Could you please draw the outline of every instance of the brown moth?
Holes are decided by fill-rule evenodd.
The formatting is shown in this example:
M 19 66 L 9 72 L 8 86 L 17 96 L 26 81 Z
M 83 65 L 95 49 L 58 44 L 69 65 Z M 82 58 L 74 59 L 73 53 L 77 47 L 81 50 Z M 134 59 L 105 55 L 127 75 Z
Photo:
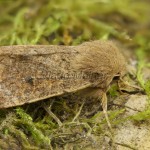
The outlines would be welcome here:
M 101 41 L 97 40 L 97 41 L 86 42 L 80 45 L 76 46 L 66 46 L 44 45 L 39 45 L 29 46 L 24 45 L 10 46 L 1 46 L 0 49 L 0 108 L 6 108 L 21 105 L 28 103 L 34 102 L 48 98 L 64 94 L 67 92 L 78 92 L 83 95 L 89 96 L 98 97 L 102 99 L 102 105 L 104 110 L 107 111 L 107 104 L 106 93 L 110 84 L 115 76 L 120 76 L 124 75 L 126 68 L 126 64 L 123 56 L 117 47 L 112 42 L 108 41 Z

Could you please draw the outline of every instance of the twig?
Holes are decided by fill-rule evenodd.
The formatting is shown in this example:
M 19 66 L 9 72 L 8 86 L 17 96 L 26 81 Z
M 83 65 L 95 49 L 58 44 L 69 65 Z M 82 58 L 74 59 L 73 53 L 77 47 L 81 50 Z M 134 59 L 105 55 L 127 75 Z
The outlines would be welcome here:
M 138 149 L 126 144 L 115 142 L 115 144 L 125 147 L 129 148 L 133 150 L 138 150 Z
M 113 105 L 118 106 L 124 107 L 130 109 L 134 111 L 141 112 L 143 112 L 135 108 L 131 108 L 131 107 L 119 104 L 113 103 Z
M 86 103 L 84 102 L 83 101 L 82 105 L 81 105 L 79 110 L 75 116 L 72 121 L 73 122 L 78 118 L 84 105 Z
M 48 107 L 44 105 L 43 107 L 52 118 L 58 123 L 59 127 L 63 126 L 62 125 L 62 123 L 58 117 L 51 111 L 50 107 Z

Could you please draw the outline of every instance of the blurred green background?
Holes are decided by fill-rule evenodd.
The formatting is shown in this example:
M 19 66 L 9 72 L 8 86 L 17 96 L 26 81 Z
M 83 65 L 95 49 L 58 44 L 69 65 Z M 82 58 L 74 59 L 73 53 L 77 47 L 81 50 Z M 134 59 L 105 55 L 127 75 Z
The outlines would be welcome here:
M 76 44 L 86 40 L 105 39 L 117 39 L 125 41 L 136 39 L 136 43 L 141 44 L 147 44 L 147 39 L 150 35 L 148 28 L 150 23 L 149 14 L 150 6 L 149 1 L 135 0 L 127 0 L 123 1 L 117 0 L 83 0 L 85 1 L 77 0 L 24 0 L 0 0 L 0 45 L 25 44 L 63 44 L 67 45 Z

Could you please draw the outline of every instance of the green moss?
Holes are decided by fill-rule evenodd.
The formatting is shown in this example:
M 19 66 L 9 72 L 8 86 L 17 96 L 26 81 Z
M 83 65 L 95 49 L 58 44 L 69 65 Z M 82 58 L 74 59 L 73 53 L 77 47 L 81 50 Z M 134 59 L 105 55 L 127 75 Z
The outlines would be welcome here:
M 38 129 L 30 116 L 26 113 L 25 113 L 23 109 L 19 108 L 16 109 L 16 114 L 19 115 L 20 119 L 18 121 L 17 119 L 17 124 L 21 124 L 21 125 L 25 126 L 26 130 L 26 132 L 29 132 L 32 136 L 35 142 L 39 145 L 50 145 L 50 138 L 49 138 L 43 134 L 41 130 Z
M 150 80 L 148 80 L 145 84 L 145 90 L 150 100 Z
M 111 97 L 117 97 L 119 94 L 117 90 L 118 90 L 118 86 L 115 84 L 111 85 L 111 86 L 109 90 L 109 93 Z
M 137 113 L 137 114 L 130 117 L 130 119 L 140 122 L 141 121 L 149 121 L 150 117 L 150 107 L 147 108 L 147 109 L 141 112 Z
M 118 32 L 115 28 L 115 21 L 114 24 L 111 20 L 105 21 L 105 16 L 113 16 L 118 12 L 118 16 L 132 20 L 136 22 L 141 23 L 147 19 L 145 14 L 147 11 L 148 7 L 145 3 L 140 1 L 136 2 L 129 0 L 121 4 L 119 0 L 113 0 L 108 2 L 88 1 L 80 1 L 78 0 L 73 2 L 68 0 L 60 1 L 51 0 L 51 1 L 46 0 L 43 2 L 39 0 L 35 2 L 37 3 L 21 0 L 14 1 L 5 2 L 1 2 L 0 9 L 1 7 L 1 19 L 0 21 L 1 25 L 0 29 L 1 35 L 0 37 L 1 45 L 6 44 L 8 45 L 13 44 L 30 44 L 43 43 L 41 44 L 50 43 L 55 43 L 62 42 L 66 44 L 71 42 L 75 43 L 78 41 L 85 40 L 93 38 L 100 38 L 106 35 L 111 35 L 119 37 L 126 38 L 126 35 L 123 28 Z M 72 31 L 75 38 L 74 41 L 71 39 L 67 39 L 72 36 L 71 33 Z M 52 34 L 56 38 L 51 38 L 48 42 L 46 38 L 52 37 Z M 68 38 L 66 38 L 66 34 L 68 34 Z M 5 7 L 7 4 L 7 9 Z

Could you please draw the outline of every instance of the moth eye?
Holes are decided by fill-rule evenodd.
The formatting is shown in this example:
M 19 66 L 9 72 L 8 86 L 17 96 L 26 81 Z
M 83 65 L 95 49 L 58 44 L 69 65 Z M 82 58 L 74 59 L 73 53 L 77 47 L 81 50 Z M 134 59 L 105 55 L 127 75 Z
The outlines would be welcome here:
M 120 76 L 114 76 L 113 80 L 119 80 Z
M 117 73 L 113 78 L 113 80 L 119 80 L 120 78 L 120 73 Z

